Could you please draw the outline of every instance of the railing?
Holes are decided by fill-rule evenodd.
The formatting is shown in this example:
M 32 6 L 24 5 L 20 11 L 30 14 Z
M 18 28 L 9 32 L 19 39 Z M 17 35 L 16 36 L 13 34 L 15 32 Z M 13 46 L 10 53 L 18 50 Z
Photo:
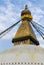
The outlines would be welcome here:
M 0 63 L 0 65 L 44 65 L 44 63 L 40 63 L 38 62 L 39 63 L 34 62 L 36 63 L 30 62 L 13 62 L 7 63 L 9 62 L 5 63 L 7 62 L 3 63 Z

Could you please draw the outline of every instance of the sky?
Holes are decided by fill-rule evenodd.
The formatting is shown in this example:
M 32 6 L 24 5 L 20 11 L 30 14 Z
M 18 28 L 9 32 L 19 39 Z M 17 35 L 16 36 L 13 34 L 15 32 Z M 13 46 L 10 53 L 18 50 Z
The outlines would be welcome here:
M 44 0 L 0 0 L 0 32 L 1 32 L 10 26 L 15 23 L 19 20 L 21 19 L 21 12 L 24 8 L 27 3 L 29 9 L 31 12 L 33 17 L 33 21 L 34 21 L 41 24 L 43 27 L 44 25 Z M 15 34 L 18 29 L 18 27 L 19 27 L 21 23 L 18 24 L 18 25 L 14 27 L 11 31 L 2 38 L 0 40 L 0 52 L 4 51 L 14 46 L 12 42 L 12 38 L 13 38 Z M 44 47 L 44 41 L 38 33 L 34 30 L 37 38 L 39 41 L 41 47 Z

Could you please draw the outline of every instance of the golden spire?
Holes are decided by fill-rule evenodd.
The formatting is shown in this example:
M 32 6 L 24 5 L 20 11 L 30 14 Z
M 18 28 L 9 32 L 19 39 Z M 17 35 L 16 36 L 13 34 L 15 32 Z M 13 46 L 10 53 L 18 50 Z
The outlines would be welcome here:
M 12 41 L 14 44 L 14 45 L 21 44 L 38 44 L 38 42 L 35 35 L 33 30 L 30 24 L 31 20 L 32 22 L 32 17 L 31 13 L 28 9 L 27 5 L 26 5 L 24 10 L 21 12 L 21 16 L 22 22 L 14 37 Z

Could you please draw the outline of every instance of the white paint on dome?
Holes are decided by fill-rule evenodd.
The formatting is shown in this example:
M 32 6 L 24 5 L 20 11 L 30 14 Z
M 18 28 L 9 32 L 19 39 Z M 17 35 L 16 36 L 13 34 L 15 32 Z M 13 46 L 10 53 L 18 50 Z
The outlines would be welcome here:
M 25 62 L 28 63 L 28 62 L 31 63 L 43 63 L 44 65 L 44 48 L 39 47 L 41 46 L 29 45 L 17 45 L 13 47 L 14 48 L 9 49 L 4 52 L 0 53 L 0 63 L 16 63 L 14 62 L 19 63 L 17 62 L 23 63 L 21 62 L 25 63 Z M 20 65 L 21 65 L 21 64 L 20 63 Z M 26 65 L 27 65 L 28 64 L 26 64 Z

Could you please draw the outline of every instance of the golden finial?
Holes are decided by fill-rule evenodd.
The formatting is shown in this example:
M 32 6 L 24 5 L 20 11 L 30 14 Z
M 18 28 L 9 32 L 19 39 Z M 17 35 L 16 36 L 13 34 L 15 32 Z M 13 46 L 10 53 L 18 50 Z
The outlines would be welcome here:
M 26 3 L 25 8 L 26 9 L 28 9 L 28 5 Z

